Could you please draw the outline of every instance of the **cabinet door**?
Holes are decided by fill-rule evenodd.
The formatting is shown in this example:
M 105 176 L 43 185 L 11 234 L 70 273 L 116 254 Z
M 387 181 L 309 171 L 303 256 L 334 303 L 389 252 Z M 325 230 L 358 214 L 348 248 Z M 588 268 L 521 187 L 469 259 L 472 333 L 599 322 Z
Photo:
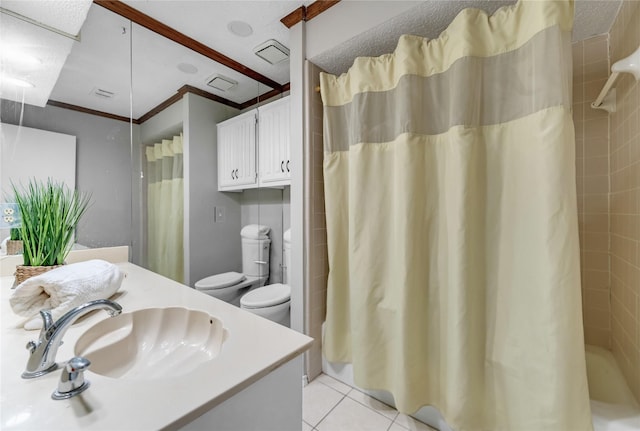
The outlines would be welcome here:
M 218 140 L 218 190 L 240 190 L 257 186 L 256 169 L 256 111 L 254 110 L 218 124 L 217 128 Z
M 258 136 L 259 160 L 259 177 L 260 185 L 271 186 L 289 185 L 291 168 L 289 151 L 290 147 L 290 99 L 287 97 L 258 108 L 259 116 Z

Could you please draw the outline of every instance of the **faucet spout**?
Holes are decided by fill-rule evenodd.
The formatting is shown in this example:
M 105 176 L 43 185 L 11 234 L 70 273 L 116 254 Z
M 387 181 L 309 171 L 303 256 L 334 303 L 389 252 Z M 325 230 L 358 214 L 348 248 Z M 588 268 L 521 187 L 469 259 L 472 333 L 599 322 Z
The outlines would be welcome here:
M 67 330 L 77 319 L 94 310 L 103 309 L 112 317 L 119 315 L 122 311 L 122 307 L 115 302 L 104 299 L 100 299 L 85 303 L 69 311 L 60 318 L 56 322 L 52 323 L 51 311 L 47 310 L 40 311 L 43 321 L 43 327 L 40 333 L 38 341 L 30 341 L 26 347 L 30 352 L 30 356 L 25 370 L 21 376 L 26 379 L 42 376 L 58 368 L 55 360 L 58 348 L 62 343 L 62 339 Z

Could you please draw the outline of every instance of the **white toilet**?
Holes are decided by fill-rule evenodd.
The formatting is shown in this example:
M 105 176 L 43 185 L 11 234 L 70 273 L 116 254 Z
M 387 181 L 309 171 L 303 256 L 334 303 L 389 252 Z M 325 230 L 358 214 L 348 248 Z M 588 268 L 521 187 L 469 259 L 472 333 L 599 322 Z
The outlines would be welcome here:
M 242 261 L 242 273 L 234 272 L 229 272 L 213 275 L 200 280 L 195 283 L 196 290 L 237 306 L 240 306 L 240 298 L 249 291 L 264 285 L 269 275 L 270 240 L 268 236 L 270 228 L 259 225 L 247 225 L 241 231 Z
M 290 310 L 291 288 L 289 284 L 284 284 L 277 283 L 257 288 L 243 295 L 240 301 L 241 308 L 290 328 Z M 283 234 L 284 246 L 285 278 L 284 282 L 289 283 L 290 278 L 291 258 L 291 236 L 290 229 Z

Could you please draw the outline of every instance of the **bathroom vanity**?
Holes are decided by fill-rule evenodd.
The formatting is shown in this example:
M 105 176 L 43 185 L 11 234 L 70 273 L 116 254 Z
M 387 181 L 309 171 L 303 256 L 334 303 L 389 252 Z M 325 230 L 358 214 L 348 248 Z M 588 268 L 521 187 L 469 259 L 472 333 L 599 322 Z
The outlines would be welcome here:
M 126 275 L 120 290 L 111 298 L 122 306 L 124 314 L 143 309 L 176 307 L 204 312 L 220 321 L 226 333 L 217 356 L 196 366 L 185 374 L 174 376 L 172 372 L 153 376 L 131 373 L 113 377 L 93 371 L 90 366 L 84 377 L 90 381 L 90 388 L 69 400 L 52 400 L 51 395 L 57 386 L 61 371 L 57 370 L 39 378 L 26 380 L 21 378 L 28 356 L 25 346 L 28 341 L 37 338 L 39 331 L 26 331 L 21 327 L 25 320 L 12 312 L 8 301 L 13 283 L 13 276 L 0 277 L 1 299 L 1 378 L 1 429 L 132 430 L 180 429 L 241 430 L 299 430 L 302 422 L 302 353 L 310 347 L 312 339 L 304 335 L 196 291 L 130 263 L 116 264 Z M 110 317 L 104 311 L 95 311 L 78 320 L 66 333 L 56 359 L 59 365 L 73 357 L 77 341 L 89 328 Z M 101 358 L 95 357 L 92 366 L 97 366 Z

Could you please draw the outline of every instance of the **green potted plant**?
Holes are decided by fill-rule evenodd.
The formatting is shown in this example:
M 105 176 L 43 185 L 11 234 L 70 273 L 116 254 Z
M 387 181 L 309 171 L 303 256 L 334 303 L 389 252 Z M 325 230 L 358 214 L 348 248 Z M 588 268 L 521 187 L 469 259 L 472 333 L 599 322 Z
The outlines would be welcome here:
M 21 254 L 23 249 L 23 244 L 20 229 L 18 228 L 10 228 L 10 237 L 6 244 L 7 254 L 12 255 Z
M 73 246 L 75 230 L 82 216 L 88 207 L 90 196 L 68 188 L 65 184 L 48 179 L 46 183 L 35 180 L 30 180 L 28 185 L 20 187 L 12 184 L 15 199 L 21 218 L 20 234 L 23 242 L 23 254 L 24 264 L 16 267 L 16 282 L 20 283 L 32 276 L 40 274 L 63 264 L 66 257 Z

